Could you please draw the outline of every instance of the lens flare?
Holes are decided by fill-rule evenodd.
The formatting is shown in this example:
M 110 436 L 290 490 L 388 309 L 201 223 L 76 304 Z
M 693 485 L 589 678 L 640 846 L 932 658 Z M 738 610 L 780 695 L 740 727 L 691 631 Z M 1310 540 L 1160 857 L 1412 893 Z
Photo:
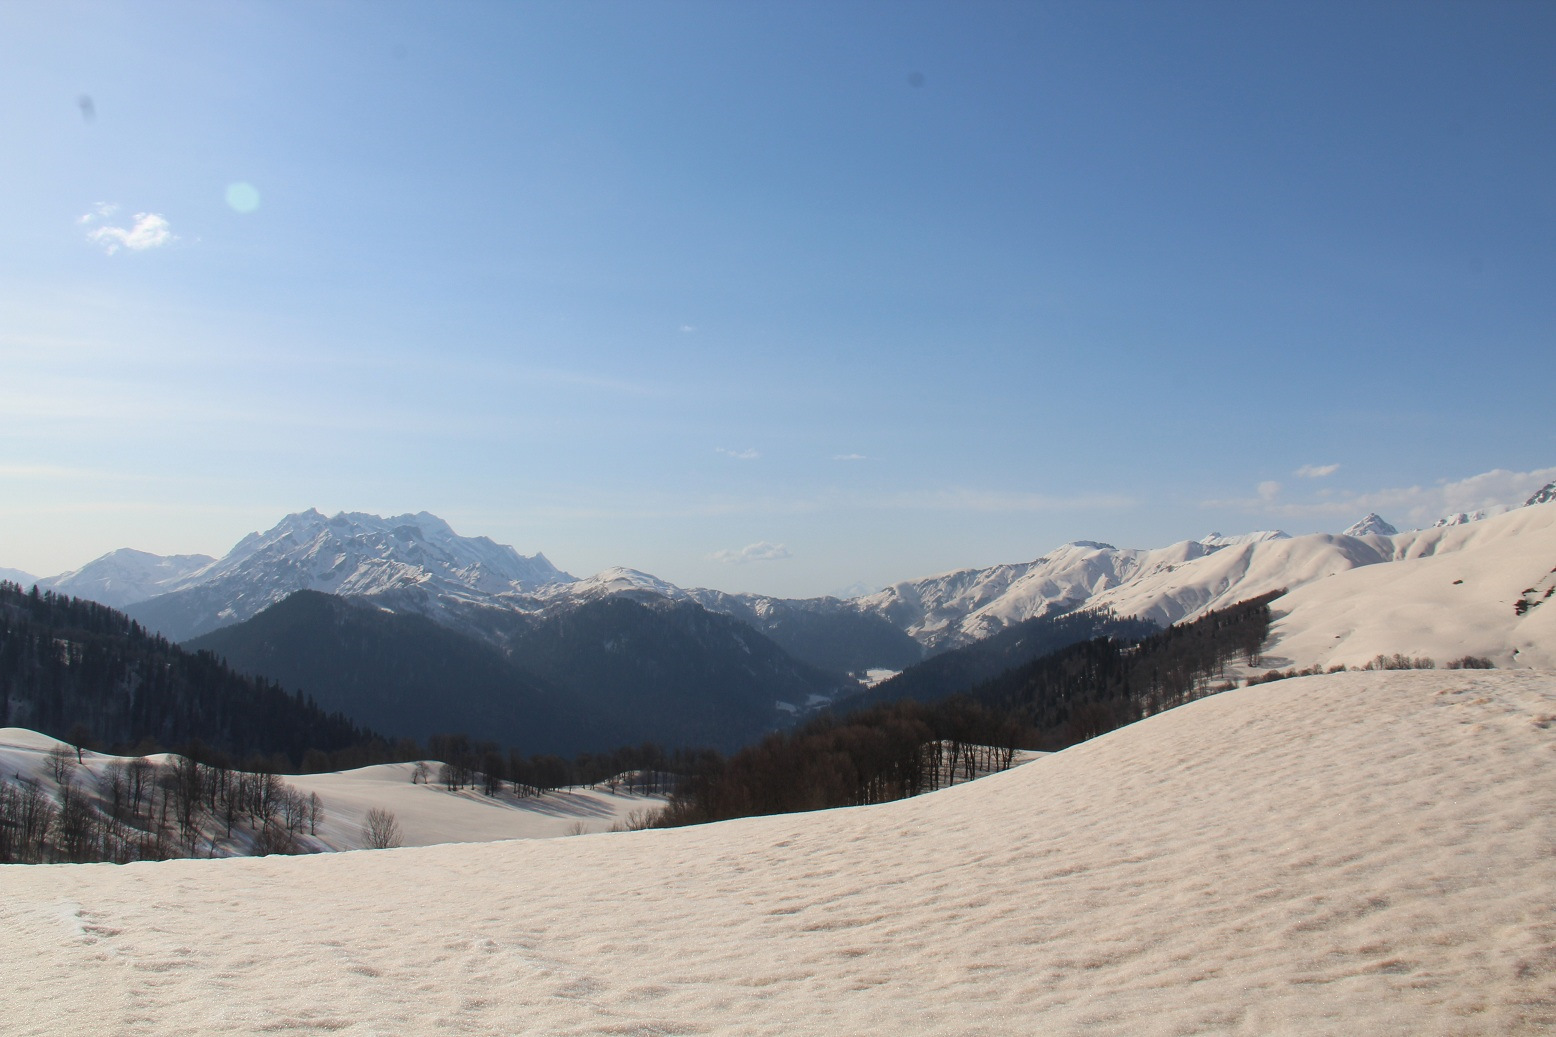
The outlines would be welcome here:
M 258 191 L 251 183 L 241 181 L 230 184 L 226 189 L 225 196 L 227 204 L 235 211 L 242 214 L 252 213 L 260 206 L 260 196 Z

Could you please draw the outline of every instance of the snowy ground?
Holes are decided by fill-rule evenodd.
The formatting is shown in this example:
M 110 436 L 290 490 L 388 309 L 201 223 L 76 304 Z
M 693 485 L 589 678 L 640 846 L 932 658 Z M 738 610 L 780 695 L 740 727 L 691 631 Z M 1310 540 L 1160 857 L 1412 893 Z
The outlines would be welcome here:
M 1005 773 L 921 798 L 874 807 L 735 821 L 691 829 L 279 858 L 0 868 L 0 920 L 8 951 L 0 961 L 1 1027 L 11 1034 L 830 1034 L 1551 1033 L 1556 1023 L 1556 674 L 1529 670 L 1337 674 L 1261 685 L 1209 698 Z
M 365 845 L 361 824 L 368 811 L 376 806 L 396 815 L 405 846 L 559 837 L 625 827 L 635 813 L 661 810 L 665 798 L 613 792 L 604 787 L 555 790 L 532 798 L 503 793 L 491 798 L 472 788 L 451 792 L 437 784 L 412 784 L 413 763 L 379 765 L 341 773 L 281 776 L 304 795 L 318 793 L 325 813 L 315 837 L 301 838 L 304 848 L 328 850 L 358 849 Z M 59 742 L 26 729 L 0 728 L 0 779 L 30 779 L 53 793 L 57 788 L 46 753 Z M 128 759 L 87 751 L 80 765 L 73 768 L 73 780 L 95 797 L 99 777 L 111 763 Z M 217 839 L 218 853 L 247 853 L 248 834 L 240 832 L 238 840 Z M 208 818 L 201 846 L 210 846 L 210 833 L 219 833 L 220 824 Z M 160 753 L 148 759 L 164 765 L 171 757 Z M 439 765 L 432 760 L 428 767 L 435 778 Z

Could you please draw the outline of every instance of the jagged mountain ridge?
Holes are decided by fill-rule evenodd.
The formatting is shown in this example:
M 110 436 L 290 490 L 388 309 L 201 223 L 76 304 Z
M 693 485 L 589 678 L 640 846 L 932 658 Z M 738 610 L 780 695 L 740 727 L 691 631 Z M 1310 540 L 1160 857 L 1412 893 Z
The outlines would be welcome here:
M 437 614 L 439 601 L 500 602 L 521 597 L 552 584 L 576 582 L 574 577 L 555 568 L 543 555 L 524 556 L 485 537 L 460 537 L 442 520 L 425 512 L 384 518 L 361 513 L 341 513 L 328 518 L 313 509 L 287 516 L 271 530 L 246 536 L 228 554 L 174 582 L 159 596 L 126 605 L 128 614 L 178 642 L 252 616 L 299 589 L 366 598 L 397 593 L 399 609 Z
M 178 641 L 246 617 L 300 588 L 368 598 L 393 611 L 419 613 L 469 634 L 493 640 L 504 613 L 541 613 L 569 602 L 624 596 L 639 600 L 689 601 L 742 620 L 812 665 L 830 670 L 901 669 L 921 656 L 968 644 L 1031 618 L 1095 605 L 1165 626 L 1246 597 L 1396 558 L 1394 527 L 1373 513 L 1342 533 L 1291 537 L 1281 531 L 1206 537 L 1146 551 L 1076 540 L 1031 562 L 962 570 L 904 582 L 858 598 L 789 599 L 679 587 L 637 570 L 616 567 L 581 580 L 557 569 L 540 554 L 528 559 L 483 537 L 461 538 L 443 521 L 426 513 L 385 518 L 351 512 L 327 518 L 312 510 L 289 516 L 271 530 L 246 537 L 228 555 L 166 585 L 170 593 L 126 606 L 133 617 Z M 1556 492 L 1548 486 L 1529 500 L 1534 505 Z

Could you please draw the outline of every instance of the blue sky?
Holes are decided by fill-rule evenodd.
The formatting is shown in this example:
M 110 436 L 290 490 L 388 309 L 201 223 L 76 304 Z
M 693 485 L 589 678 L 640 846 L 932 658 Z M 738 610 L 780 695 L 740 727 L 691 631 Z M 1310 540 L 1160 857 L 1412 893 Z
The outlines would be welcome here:
M 1401 526 L 1523 494 L 1555 475 L 1556 6 L 1536 3 L 342 3 L 9 3 L 0 12 L 0 564 L 47 576 L 117 547 L 217 554 L 291 510 L 434 511 L 467 535 L 484 534 L 580 574 L 623 564 L 684 584 L 805 595 L 1036 556 L 1072 538 L 1150 547 L 1219 530 L 1338 530 L 1374 507 Z

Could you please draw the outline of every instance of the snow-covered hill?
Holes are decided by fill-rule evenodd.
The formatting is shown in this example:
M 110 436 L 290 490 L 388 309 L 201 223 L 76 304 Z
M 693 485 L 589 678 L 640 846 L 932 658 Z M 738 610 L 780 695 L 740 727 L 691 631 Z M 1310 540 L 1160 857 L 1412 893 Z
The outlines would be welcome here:
M 573 577 L 555 568 L 542 554 L 526 557 L 485 537 L 460 537 L 442 520 L 425 512 L 387 518 L 359 513 L 343 513 L 327 518 L 313 509 L 287 516 L 271 530 L 246 536 L 227 555 L 168 585 L 164 594 L 129 606 L 128 613 L 174 640 L 184 640 L 220 626 L 246 619 L 291 593 L 305 589 L 343 595 L 366 596 L 394 595 L 395 607 L 437 614 L 442 601 L 491 603 L 556 584 L 573 582 Z
M 323 1032 L 369 1033 L 988 1035 L 1017 1033 L 1487 1035 L 1545 1034 L 1556 1028 L 1556 855 L 1550 854 L 1556 805 L 1556 676 L 1546 672 L 1344 673 L 1261 685 L 1207 698 L 1006 773 L 932 795 L 885 805 L 750 819 L 671 831 L 279 858 L 0 869 L 8 1032 L 21 1035 Z
M 535 796 L 516 796 L 506 790 L 490 796 L 471 787 L 452 792 L 435 781 L 440 763 L 427 760 L 434 784 L 413 783 L 415 763 L 382 764 L 344 772 L 282 776 L 284 783 L 305 797 L 316 793 L 323 808 L 317 825 L 305 825 L 295 838 L 302 852 L 353 850 L 367 846 L 362 825 L 369 810 L 379 808 L 395 815 L 403 846 L 561 837 L 625 827 L 637 812 L 658 812 L 665 799 L 593 786 L 554 790 Z M 102 790 L 109 772 L 130 762 L 129 758 L 88 751 L 77 761 L 75 747 L 26 729 L 0 727 L 0 780 L 14 784 L 23 780 L 37 784 L 56 805 L 61 797 L 60 783 L 53 774 L 49 751 L 59 745 L 68 749 L 69 781 L 105 814 L 109 806 Z M 253 852 L 254 830 L 241 820 L 229 835 L 220 819 L 206 814 L 201 822 L 200 855 L 246 855 Z M 144 758 L 159 767 L 167 767 L 175 758 L 166 752 Z M 150 827 L 136 818 L 136 827 Z
M 1385 538 L 1390 551 L 1387 563 L 1363 567 L 1308 582 L 1274 603 L 1275 618 L 1265 663 L 1276 668 L 1364 664 L 1379 654 L 1429 657 L 1441 665 L 1464 656 L 1487 657 L 1497 666 L 1556 667 L 1556 502 L 1522 508 L 1474 523 L 1438 527 Z

